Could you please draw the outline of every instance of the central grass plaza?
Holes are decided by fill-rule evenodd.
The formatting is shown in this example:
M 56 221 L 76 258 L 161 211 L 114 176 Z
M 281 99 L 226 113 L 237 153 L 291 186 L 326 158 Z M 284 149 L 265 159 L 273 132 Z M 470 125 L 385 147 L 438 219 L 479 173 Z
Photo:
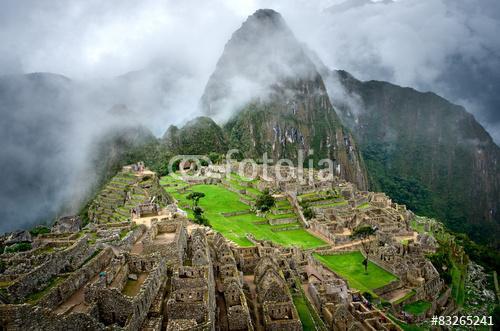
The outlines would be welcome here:
M 206 185 L 204 184 L 189 186 L 183 181 L 176 179 L 171 176 L 167 176 L 162 178 L 160 183 L 165 186 L 166 191 L 179 201 L 179 207 L 192 205 L 192 201 L 185 197 L 191 192 L 201 192 L 206 195 L 199 200 L 199 206 L 205 210 L 204 215 L 209 221 L 212 228 L 219 232 L 227 238 L 241 246 L 252 246 L 252 244 L 246 237 L 247 234 L 252 234 L 256 239 L 267 240 L 286 246 L 298 246 L 302 248 L 313 248 L 326 245 L 324 241 L 314 236 L 302 228 L 293 230 L 280 231 L 274 232 L 273 229 L 278 229 L 283 226 L 273 226 L 266 223 L 266 219 L 258 216 L 251 212 L 249 206 L 239 200 L 239 195 L 231 191 L 220 185 Z M 235 216 L 224 216 L 223 213 L 239 212 L 237 211 L 248 211 L 247 214 Z M 182 192 L 179 188 L 187 187 L 188 191 Z M 186 209 L 191 218 L 193 215 L 190 209 Z

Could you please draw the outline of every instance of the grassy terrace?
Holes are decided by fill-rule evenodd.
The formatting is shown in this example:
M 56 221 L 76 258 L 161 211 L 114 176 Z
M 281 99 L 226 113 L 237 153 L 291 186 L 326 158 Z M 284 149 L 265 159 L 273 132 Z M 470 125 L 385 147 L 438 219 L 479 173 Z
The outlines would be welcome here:
M 37 292 L 35 292 L 31 294 L 26 298 L 26 302 L 31 304 L 35 304 L 43 297 L 53 288 L 67 278 L 66 274 L 63 276 L 55 276 L 51 278 L 48 282 L 47 286 L 43 289 Z
M 296 215 L 294 213 L 284 214 L 274 214 L 270 213 L 266 216 L 270 219 L 277 219 L 292 218 L 296 218 Z
M 276 201 L 276 203 L 275 208 L 280 209 L 291 209 L 292 207 L 289 201 L 287 200 L 278 200 L 280 201 Z
M 249 210 L 249 206 L 239 201 L 239 195 L 219 185 L 195 185 L 190 188 L 191 191 L 203 192 L 206 196 L 200 200 L 199 204 L 205 211 L 205 215 L 210 222 L 212 227 L 237 244 L 243 246 L 251 246 L 252 244 L 246 237 L 247 234 L 252 234 L 258 239 L 262 239 L 271 240 L 279 244 L 286 246 L 290 246 L 295 245 L 304 248 L 312 248 L 326 245 L 326 243 L 303 229 L 275 232 L 271 231 L 281 227 L 267 224 L 265 219 L 252 213 L 238 216 L 225 217 L 221 213 L 225 213 L 238 211 Z M 191 205 L 192 201 L 186 199 L 187 193 L 180 193 L 176 190 L 172 190 L 172 187 L 167 187 L 168 191 L 178 200 L 180 206 L 187 205 Z M 172 179 L 163 177 L 161 183 L 164 184 L 172 184 Z M 190 210 L 186 210 L 191 218 L 193 216 Z
M 422 315 L 430 308 L 432 304 L 430 302 L 422 300 L 421 300 L 405 305 L 403 308 L 404 311 L 416 316 L 418 316 Z
M 293 301 L 299 315 L 300 319 L 302 323 L 303 330 L 316 330 L 315 323 L 312 315 L 307 305 L 305 300 L 306 300 L 302 295 L 296 294 L 294 295 L 293 296 Z
M 332 207 L 347 205 L 348 203 L 348 201 L 341 201 L 337 202 L 329 203 L 325 204 L 315 205 L 313 207 L 323 208 Z
M 368 292 L 375 296 L 376 296 L 373 292 L 374 289 L 381 287 L 397 279 L 395 275 L 386 271 L 370 261 L 368 265 L 368 271 L 366 274 L 362 262 L 364 258 L 360 251 L 330 255 L 323 255 L 315 254 L 316 258 L 327 267 L 348 281 L 349 286 L 363 292 Z
M 370 204 L 367 202 L 362 204 L 356 207 L 359 209 L 365 209 L 370 207 Z

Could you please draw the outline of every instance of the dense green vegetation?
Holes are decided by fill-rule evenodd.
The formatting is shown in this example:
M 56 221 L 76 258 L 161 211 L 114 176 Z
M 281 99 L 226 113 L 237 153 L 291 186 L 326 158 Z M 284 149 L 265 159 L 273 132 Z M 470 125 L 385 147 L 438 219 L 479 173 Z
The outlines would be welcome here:
M 386 271 L 370 261 L 368 263 L 368 268 L 366 273 L 363 266 L 364 256 L 359 251 L 357 252 L 341 253 L 333 255 L 324 255 L 314 254 L 315 257 L 326 266 L 348 281 L 349 286 L 364 292 L 370 293 L 374 296 L 373 290 L 383 286 L 398 278 L 394 275 Z
M 270 193 L 268 189 L 267 189 L 258 197 L 256 201 L 255 206 L 258 210 L 263 211 L 265 212 L 270 210 L 271 208 L 275 206 L 276 202 L 274 198 Z
M 170 126 L 163 137 L 163 142 L 168 150 L 175 154 L 204 155 L 209 155 L 211 159 L 220 159 L 220 155 L 215 155 L 224 153 L 228 150 L 228 146 L 224 132 L 213 120 L 207 117 L 198 117 L 188 122 L 181 128 L 174 126 Z
M 409 176 L 400 176 L 391 166 L 398 162 L 387 148 L 379 144 L 371 144 L 363 147 L 363 155 L 368 168 L 371 186 L 373 190 L 385 192 L 397 203 L 404 204 L 417 214 L 441 220 L 454 234 L 458 243 L 463 246 L 467 254 L 474 260 L 481 264 L 488 270 L 500 270 L 500 252 L 492 246 L 493 241 L 487 242 L 483 238 L 488 238 L 491 234 L 488 226 L 480 226 L 470 225 L 464 212 L 464 204 L 459 201 L 457 197 L 431 190 L 419 179 Z M 464 232 L 475 234 L 474 239 L 479 240 L 481 244 L 472 241 Z
M 373 190 L 384 192 L 397 202 L 401 204 L 405 204 L 408 208 L 420 215 L 424 215 L 430 217 L 437 217 L 439 216 L 433 207 L 433 201 L 440 196 L 436 196 L 418 180 L 414 178 L 398 176 L 397 172 L 391 171 L 390 165 L 391 153 L 387 152 L 384 146 L 380 144 L 371 144 L 363 146 L 363 154 L 369 173 L 370 184 Z
M 41 234 L 43 234 L 50 233 L 50 229 L 44 226 L 38 226 L 34 228 L 33 228 L 29 231 L 32 236 L 37 236 Z
M 352 116 L 353 112 L 347 104 L 339 104 L 337 108 L 344 123 L 350 127 L 356 138 L 363 156 L 369 176 L 371 190 L 380 190 L 389 194 L 396 202 L 403 203 L 419 214 L 439 219 L 455 232 L 466 233 L 475 241 L 497 250 L 500 245 L 500 213 L 500 182 L 498 176 L 500 169 L 500 150 L 483 127 L 464 109 L 433 93 L 424 93 L 385 82 L 375 81 L 362 82 L 343 71 L 336 71 L 344 87 L 364 104 L 370 107 L 370 111 L 362 112 L 356 116 Z
M 432 304 L 430 302 L 422 300 L 421 300 L 405 305 L 403 308 L 404 311 L 409 313 L 413 315 L 419 316 L 423 314 L 430 308 Z
M 23 242 L 21 243 L 17 243 L 7 247 L 6 246 L 4 252 L 7 253 L 12 253 L 26 251 L 27 251 L 33 248 L 32 247 L 31 243 L 27 243 Z

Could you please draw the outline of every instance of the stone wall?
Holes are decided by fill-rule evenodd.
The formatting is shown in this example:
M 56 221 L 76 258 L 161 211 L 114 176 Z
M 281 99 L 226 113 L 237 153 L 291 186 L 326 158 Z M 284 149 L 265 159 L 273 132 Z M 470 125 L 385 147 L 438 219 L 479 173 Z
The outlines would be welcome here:
M 107 266 L 114 254 L 111 248 L 108 247 L 102 251 L 76 272 L 72 273 L 69 277 L 60 284 L 54 288 L 38 302 L 38 306 L 46 308 L 55 308 L 65 301 L 76 291 L 87 283 L 91 279 Z
M 307 229 L 309 226 L 309 221 L 307 221 L 303 214 L 298 201 L 296 195 L 292 193 L 287 193 L 287 198 L 293 208 L 294 211 L 297 216 L 298 214 L 298 219 Z
M 107 328 L 95 318 L 95 313 L 91 311 L 89 314 L 77 313 L 73 313 L 63 316 L 55 314 L 49 309 L 26 304 L 20 305 L 0 305 L 0 318 L 2 330 L 17 331 L 33 330 L 56 331 L 79 330 L 107 330 Z
M 16 279 L 15 283 L 6 288 L 10 297 L 16 302 L 22 301 L 30 294 L 42 290 L 47 283 L 54 277 L 61 272 L 67 270 L 74 270 L 80 266 L 94 251 L 87 245 L 88 236 L 84 236 L 71 246 L 64 250 L 53 253 L 48 261 L 38 266 L 30 272 L 21 276 Z
M 277 219 L 273 218 L 269 218 L 268 221 L 270 225 L 278 225 L 294 223 L 298 220 L 295 218 L 279 218 Z
M 249 214 L 252 212 L 249 210 L 244 210 L 242 211 L 237 211 L 233 212 L 221 213 L 222 215 L 226 217 L 237 216 Z
M 150 307 L 166 279 L 167 269 L 167 265 L 163 259 L 156 253 L 156 261 L 144 282 L 141 286 L 138 293 L 133 297 L 128 296 L 121 293 L 121 289 L 115 288 L 106 288 L 102 280 L 89 286 L 86 290 L 85 297 L 87 302 L 96 304 L 98 312 L 98 318 L 103 324 L 108 325 L 117 324 L 125 330 L 135 331 L 139 329 L 147 316 Z M 140 258 L 134 259 L 135 265 L 129 269 L 142 272 L 146 269 L 138 269 L 137 264 L 149 267 L 149 256 L 146 264 L 138 263 Z M 126 268 L 122 268 L 116 277 L 124 278 L 126 282 L 128 274 L 128 264 L 125 264 Z M 115 279 L 114 281 L 121 283 L 120 279 Z
M 373 290 L 373 292 L 379 296 L 382 296 L 390 292 L 400 288 L 404 286 L 400 280 L 394 280 L 391 282 L 383 286 Z
M 135 242 L 143 235 L 147 228 L 144 224 L 140 224 L 139 226 L 135 227 L 132 231 L 127 234 L 125 238 L 122 239 L 119 246 L 125 250 L 130 250 L 130 249 Z

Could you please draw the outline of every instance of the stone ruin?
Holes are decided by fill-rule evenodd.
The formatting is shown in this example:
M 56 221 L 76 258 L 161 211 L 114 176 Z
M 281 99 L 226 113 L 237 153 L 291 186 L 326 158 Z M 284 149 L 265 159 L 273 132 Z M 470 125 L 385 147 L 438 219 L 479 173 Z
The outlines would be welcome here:
M 302 330 L 302 326 L 296 309 L 293 303 L 286 281 L 280 273 L 278 265 L 268 256 L 264 256 L 255 267 L 254 276 L 254 280 L 256 287 L 258 301 L 262 310 L 263 323 L 266 330 Z
M 205 233 L 201 230 L 197 229 L 191 235 L 187 248 L 184 263 L 174 268 L 171 280 L 171 292 L 168 299 L 166 308 L 168 321 L 167 330 L 176 330 L 181 325 L 185 323 L 189 323 L 189 329 L 202 330 L 213 330 L 215 327 L 215 285 L 212 261 L 207 239 Z
M 345 281 L 331 272 L 314 259 L 311 259 L 310 277 L 307 289 L 314 305 L 321 313 L 328 329 L 333 330 L 402 330 L 379 310 L 359 294 L 359 292 L 349 289 Z
M 140 218 L 146 216 L 157 216 L 159 213 L 160 206 L 158 204 L 151 202 L 147 202 L 149 203 L 143 203 L 139 204 L 134 208 L 132 210 L 132 217 L 135 218 Z
M 171 198 L 161 194 L 157 176 L 139 165 L 127 167 L 110 182 L 94 201 L 90 210 L 91 222 L 83 227 L 78 217 L 59 218 L 49 233 L 33 236 L 27 231 L 14 233 L 0 238 L 3 245 L 29 241 L 32 247 L 29 251 L 0 254 L 0 324 L 2 330 L 148 330 L 303 330 L 294 299 L 301 296 L 310 304 L 308 308 L 320 329 L 343 330 L 401 330 L 384 313 L 376 308 L 357 291 L 350 289 L 344 280 L 317 261 L 312 253 L 331 253 L 362 250 L 360 244 L 350 239 L 350 233 L 358 226 L 377 226 L 377 233 L 369 241 L 368 259 L 399 277 L 395 281 L 373 292 L 391 302 L 391 311 L 397 316 L 402 304 L 422 300 L 433 302 L 430 312 L 442 313 L 450 308 L 450 290 L 446 289 L 435 268 L 424 256 L 437 250 L 435 238 L 426 234 L 415 235 L 409 227 L 413 214 L 383 194 L 359 191 L 351 184 L 337 178 L 324 182 L 320 181 L 318 171 L 305 181 L 291 180 L 280 182 L 274 179 L 256 184 L 270 188 L 287 199 L 300 221 L 328 242 L 328 246 L 312 250 L 303 250 L 296 247 L 283 247 L 272 242 L 247 236 L 253 246 L 239 247 L 209 228 L 192 224 Z M 415 294 L 401 302 L 390 301 L 391 297 L 410 291 Z M 315 209 L 316 217 L 306 221 L 301 213 L 306 207 Z M 139 217 L 136 224 L 130 214 L 132 209 Z M 296 169 L 282 168 L 285 173 L 296 174 Z M 212 170 L 221 176 L 225 170 L 220 167 Z M 149 223 L 138 222 L 147 215 Z M 167 213 L 157 213 L 162 207 Z
M 62 217 L 58 218 L 54 224 L 51 229 L 51 232 L 56 233 L 71 233 L 78 232 L 82 226 L 82 222 L 79 216 L 64 216 L 66 217 Z

